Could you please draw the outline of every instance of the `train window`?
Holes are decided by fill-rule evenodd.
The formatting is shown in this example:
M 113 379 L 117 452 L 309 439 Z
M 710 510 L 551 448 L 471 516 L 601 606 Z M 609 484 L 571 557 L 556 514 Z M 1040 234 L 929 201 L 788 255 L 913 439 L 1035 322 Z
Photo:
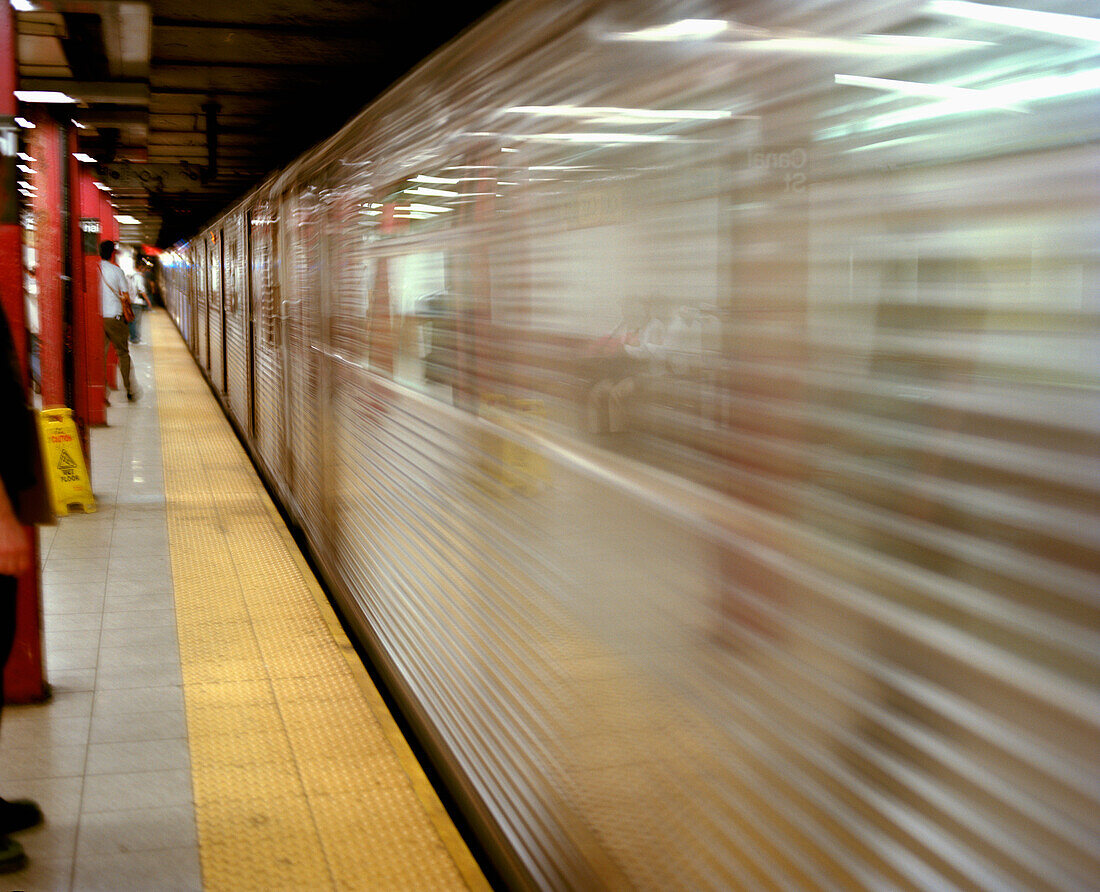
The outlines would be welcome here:
M 239 265 L 237 219 L 231 219 L 225 227 L 224 252 L 223 261 L 224 265 L 225 297 L 227 312 L 236 313 L 240 306 L 240 286 L 238 270 Z
M 261 341 L 271 348 L 276 344 L 276 329 L 275 325 L 277 282 L 274 272 L 274 241 L 277 235 L 277 221 L 275 209 L 271 203 L 265 201 L 257 203 L 250 214 L 252 282 L 260 319 Z
M 433 367 L 438 364 L 439 329 L 446 324 L 446 302 L 445 256 L 443 252 L 425 252 L 393 257 L 390 278 L 391 300 L 394 334 L 394 377 L 401 383 L 422 387 L 434 381 L 439 384 L 439 377 Z

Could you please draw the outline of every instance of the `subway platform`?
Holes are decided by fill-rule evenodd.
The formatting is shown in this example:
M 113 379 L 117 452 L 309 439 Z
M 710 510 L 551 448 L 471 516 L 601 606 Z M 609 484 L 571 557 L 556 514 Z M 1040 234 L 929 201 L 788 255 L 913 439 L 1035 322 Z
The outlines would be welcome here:
M 25 870 L 0 877 L 0 890 L 488 889 L 488 885 L 411 752 L 167 315 L 160 310 L 144 318 L 146 345 L 132 350 L 142 397 L 133 404 L 115 391 L 106 427 L 92 431 L 91 476 L 99 510 L 74 514 L 40 531 L 43 619 L 49 703 L 6 708 L 0 737 L 0 796 L 37 799 L 47 818 L 41 826 L 17 835 L 30 860 Z

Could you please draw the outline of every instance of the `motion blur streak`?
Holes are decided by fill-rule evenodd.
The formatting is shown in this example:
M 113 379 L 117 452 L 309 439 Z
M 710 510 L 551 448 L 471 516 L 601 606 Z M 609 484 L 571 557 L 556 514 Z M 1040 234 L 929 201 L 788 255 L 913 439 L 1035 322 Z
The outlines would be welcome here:
M 304 531 L 338 601 L 390 681 L 504 875 L 516 887 L 571 889 L 889 888 L 1084 889 L 1100 876 L 1097 661 L 1100 602 L 1100 304 L 1098 300 L 1100 61 L 1096 2 L 994 4 L 865 0 L 615 3 L 511 1 L 410 74 L 340 131 L 245 198 L 166 263 L 171 311 L 268 478 Z

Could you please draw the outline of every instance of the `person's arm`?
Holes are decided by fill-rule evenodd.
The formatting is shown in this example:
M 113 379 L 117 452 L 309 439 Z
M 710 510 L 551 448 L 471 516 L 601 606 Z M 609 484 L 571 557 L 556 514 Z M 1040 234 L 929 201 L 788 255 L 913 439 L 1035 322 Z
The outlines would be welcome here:
M 19 576 L 30 568 L 32 557 L 32 551 L 28 537 L 13 508 L 5 486 L 0 485 L 0 575 Z

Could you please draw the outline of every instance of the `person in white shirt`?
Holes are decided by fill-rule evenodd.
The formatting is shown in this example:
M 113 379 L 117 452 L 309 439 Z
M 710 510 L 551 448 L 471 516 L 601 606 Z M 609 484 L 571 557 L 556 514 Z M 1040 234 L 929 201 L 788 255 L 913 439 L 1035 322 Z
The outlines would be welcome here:
M 137 399 L 137 392 L 131 381 L 131 361 L 129 353 L 129 328 L 123 317 L 122 302 L 123 297 L 129 299 L 130 285 L 125 274 L 114 261 L 117 250 L 115 243 L 109 239 L 100 243 L 100 276 L 101 310 L 106 341 L 115 347 L 128 400 L 133 401 Z
M 134 320 L 129 325 L 130 343 L 135 344 L 141 344 L 140 325 L 142 314 L 149 305 L 148 291 L 144 275 L 137 269 L 140 262 L 140 255 L 135 251 L 135 270 L 129 277 L 131 302 L 134 313 Z

